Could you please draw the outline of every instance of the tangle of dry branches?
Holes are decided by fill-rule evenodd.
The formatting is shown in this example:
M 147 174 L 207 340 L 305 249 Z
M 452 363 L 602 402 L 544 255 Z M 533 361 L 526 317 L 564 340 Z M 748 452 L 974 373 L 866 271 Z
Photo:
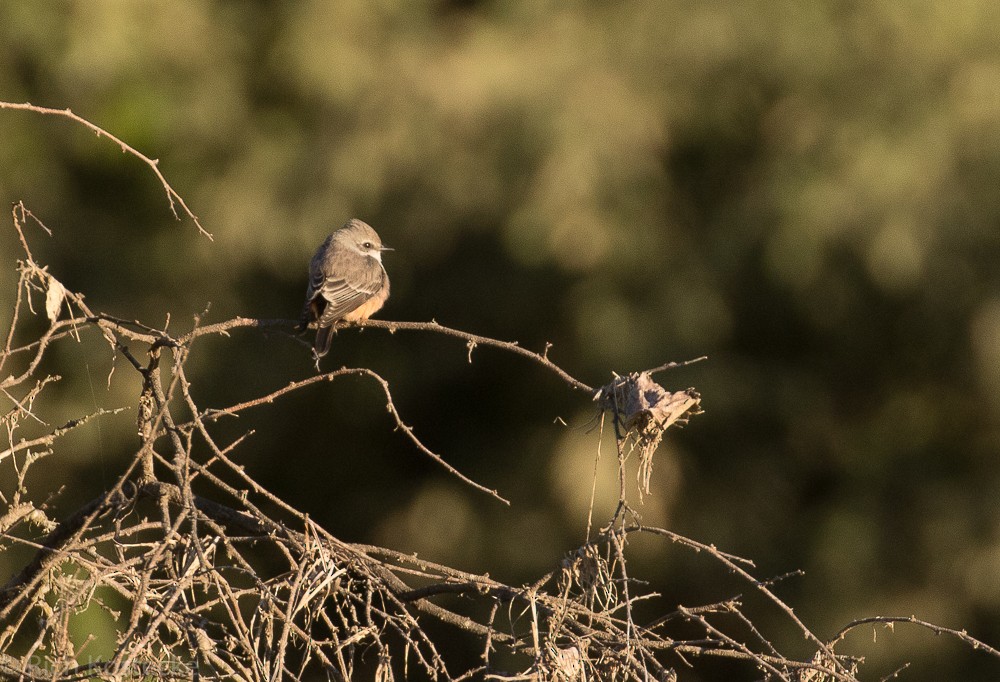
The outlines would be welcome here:
M 26 558 L 0 590 L 0 674 L 24 680 L 142 679 L 269 680 L 323 677 L 335 679 L 534 680 L 677 680 L 678 672 L 709 659 L 725 659 L 764 679 L 821 682 L 860 680 L 861 661 L 836 651 L 849 630 L 868 624 L 908 623 L 953 637 L 998 659 L 1000 652 L 965 633 L 910 619 L 875 618 L 855 621 L 830 640 L 816 635 L 778 595 L 773 581 L 755 577 L 753 562 L 667 530 L 643 526 L 627 505 L 622 472 L 618 512 L 580 546 L 569 550 L 560 564 L 530 584 L 510 584 L 397 551 L 337 538 L 252 478 L 232 457 L 244 437 L 222 442 L 215 423 L 236 414 L 252 415 L 258 428 L 281 428 L 269 422 L 267 406 L 315 383 L 359 375 L 378 383 L 393 421 L 415 449 L 479 492 L 506 502 L 500 493 L 468 478 L 422 442 L 396 409 L 388 381 L 367 367 L 345 368 L 289 381 L 286 385 L 228 406 L 206 407 L 196 402 L 187 370 L 197 339 L 245 327 L 292 332 L 296 321 L 241 318 L 195 326 L 185 334 L 93 311 L 78 293 L 33 258 L 27 233 L 33 223 L 46 230 L 23 204 L 15 205 L 12 218 L 21 247 L 17 290 L 0 354 L 1 420 L 7 439 L 1 446 L 0 547 Z M 75 343 L 85 335 L 100 335 L 112 356 L 123 356 L 143 387 L 134 405 L 139 438 L 129 461 L 93 500 L 71 510 L 32 494 L 31 465 L 57 450 L 65 435 L 106 413 L 79 415 L 52 429 L 39 418 L 37 409 L 58 377 L 42 373 L 43 360 L 58 344 Z M 468 350 L 486 345 L 522 356 L 586 396 L 614 423 L 621 471 L 632 450 L 640 451 L 640 490 L 648 490 L 653 454 L 668 428 L 699 413 L 700 397 L 692 388 L 669 393 L 650 376 L 675 364 L 621 377 L 595 389 L 573 377 L 541 352 L 432 323 L 367 321 L 365 328 L 442 334 L 464 341 Z M 788 656 L 746 616 L 741 595 L 729 595 L 704 605 L 669 604 L 629 570 L 629 543 L 640 534 L 697 554 L 778 611 L 809 645 L 809 656 Z M 475 643 L 481 655 L 472 666 L 448 660 L 430 622 L 437 622 Z M 78 634 L 73 622 L 88 609 L 103 609 L 112 625 L 109 642 Z M 150 161 L 170 197 L 195 219 Z M 98 129 L 122 148 L 144 158 L 115 137 Z

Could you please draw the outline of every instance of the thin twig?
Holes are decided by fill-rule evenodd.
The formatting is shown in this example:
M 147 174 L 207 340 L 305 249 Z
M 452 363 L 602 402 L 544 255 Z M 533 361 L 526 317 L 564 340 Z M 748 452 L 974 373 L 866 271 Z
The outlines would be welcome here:
M 897 616 L 873 616 L 854 620 L 846 625 L 831 639 L 827 642 L 828 646 L 832 647 L 845 638 L 848 633 L 861 626 L 869 624 L 882 624 L 889 628 L 898 623 L 913 624 L 931 631 L 937 635 L 945 634 L 955 637 L 969 645 L 974 650 L 983 652 L 1000 659 L 1000 650 L 993 647 L 973 637 L 964 629 L 959 630 L 938 625 L 919 619 L 914 616 L 901 617 Z
M 74 113 L 70 108 L 58 109 L 39 106 L 28 103 L 17 103 L 0 101 L 0 109 L 19 110 L 39 114 L 63 117 L 71 120 L 89 129 L 99 137 L 106 137 L 120 147 L 123 153 L 128 153 L 134 156 L 150 167 L 160 182 L 167 196 L 170 208 L 176 219 L 181 219 L 175 207 L 180 206 L 185 214 L 193 221 L 200 233 L 212 240 L 213 236 L 203 228 L 198 218 L 188 207 L 185 201 L 171 186 L 167 181 L 159 168 L 159 160 L 151 158 L 140 152 L 113 134 Z

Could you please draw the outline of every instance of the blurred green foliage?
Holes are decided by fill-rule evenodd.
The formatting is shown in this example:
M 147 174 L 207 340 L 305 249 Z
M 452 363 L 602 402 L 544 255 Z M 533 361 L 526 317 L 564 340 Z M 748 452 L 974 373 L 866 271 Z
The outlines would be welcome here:
M 498 0 L 294 2 L 83 0 L 0 3 L 0 100 L 70 108 L 154 158 L 215 239 L 200 238 L 190 221 L 176 222 L 150 169 L 67 120 L 0 110 L 0 198 L 27 204 L 55 233 L 32 235 L 36 257 L 98 310 L 180 329 L 210 303 L 209 319 L 298 316 L 309 256 L 325 235 L 353 215 L 369 221 L 396 250 L 386 261 L 395 287 L 382 317 L 437 321 L 539 348 L 552 341 L 551 357 L 585 382 L 706 353 L 710 361 L 662 377 L 670 388 L 699 387 L 708 412 L 663 445 L 643 518 L 754 559 L 765 577 L 803 567 L 806 576 L 782 583 L 781 592 L 822 636 L 858 616 L 911 613 L 1000 643 L 1000 42 L 1000 5 L 990 0 L 577 2 Z M 598 435 L 586 432 L 594 409 L 534 365 L 481 348 L 468 366 L 463 347 L 445 339 L 371 331 L 339 335 L 329 365 L 368 365 L 391 381 L 400 411 L 427 443 L 459 468 L 514 499 L 506 510 L 448 478 L 391 430 L 377 386 L 352 378 L 269 406 L 239 454 L 261 481 L 347 539 L 375 541 L 510 580 L 531 580 L 583 540 Z M 310 372 L 308 354 L 284 338 L 242 332 L 195 347 L 196 395 L 204 406 L 221 406 L 273 389 Z M 48 369 L 63 375 L 58 403 L 43 407 L 52 422 L 135 401 L 138 379 L 122 366 L 107 385 L 110 356 L 93 340 L 59 345 Z M 74 445 L 39 465 L 39 489 L 60 488 L 63 508 L 94 495 L 132 445 L 133 414 L 74 435 Z M 874 643 L 855 637 L 876 679 L 907 659 L 917 663 L 907 680 L 968 679 L 998 674 L 995 661 L 899 627 Z M 632 574 L 650 578 L 674 602 L 721 599 L 719 571 L 670 547 L 641 545 Z M 605 519 L 617 485 L 608 469 L 598 490 L 598 520 Z M 6 285 L 17 253 L 12 230 L 0 230 Z M 13 290 L 0 289 L 0 315 L 9 315 Z

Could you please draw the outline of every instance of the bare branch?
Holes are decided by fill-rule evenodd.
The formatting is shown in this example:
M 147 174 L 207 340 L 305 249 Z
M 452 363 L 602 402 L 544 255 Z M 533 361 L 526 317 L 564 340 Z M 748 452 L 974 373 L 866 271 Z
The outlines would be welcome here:
M 919 619 L 914 616 L 873 616 L 855 620 L 843 627 L 827 644 L 832 647 L 842 640 L 852 631 L 861 626 L 871 624 L 882 624 L 891 630 L 895 624 L 899 623 L 916 625 L 932 632 L 936 635 L 946 634 L 956 638 L 969 645 L 973 650 L 982 651 L 992 656 L 1000 658 L 1000 650 L 993 647 L 973 637 L 964 629 L 959 630 L 941 626 Z
M 180 219 L 177 209 L 178 204 L 184 213 L 192 220 L 201 234 L 213 240 L 212 235 L 203 228 L 198 218 L 188 207 L 185 201 L 169 184 L 159 168 L 159 160 L 150 158 L 132 147 L 116 136 L 102 128 L 79 116 L 69 109 L 57 109 L 38 106 L 28 103 L 16 103 L 0 101 L 0 109 L 27 111 L 38 114 L 64 117 L 89 129 L 99 137 L 105 137 L 120 147 L 123 153 L 128 153 L 134 156 L 150 167 L 160 182 L 167 196 L 170 207 L 175 218 Z

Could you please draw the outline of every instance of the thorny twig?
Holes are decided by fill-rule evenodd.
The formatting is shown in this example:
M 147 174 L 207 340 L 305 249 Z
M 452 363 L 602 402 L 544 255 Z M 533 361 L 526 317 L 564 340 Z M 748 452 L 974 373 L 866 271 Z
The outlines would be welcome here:
M 74 113 L 71 109 L 58 109 L 34 105 L 30 103 L 17 103 L 0 101 L 0 109 L 27 111 L 38 114 L 64 117 L 89 129 L 99 137 L 104 137 L 112 141 L 125 153 L 131 154 L 148 165 L 162 185 L 168 199 L 171 210 L 176 218 L 180 218 L 177 209 L 178 204 L 184 213 L 192 220 L 202 235 L 212 239 L 212 235 L 203 228 L 198 218 L 188 207 L 185 201 L 169 184 L 159 168 L 159 159 L 152 159 L 135 149 L 113 134 Z

